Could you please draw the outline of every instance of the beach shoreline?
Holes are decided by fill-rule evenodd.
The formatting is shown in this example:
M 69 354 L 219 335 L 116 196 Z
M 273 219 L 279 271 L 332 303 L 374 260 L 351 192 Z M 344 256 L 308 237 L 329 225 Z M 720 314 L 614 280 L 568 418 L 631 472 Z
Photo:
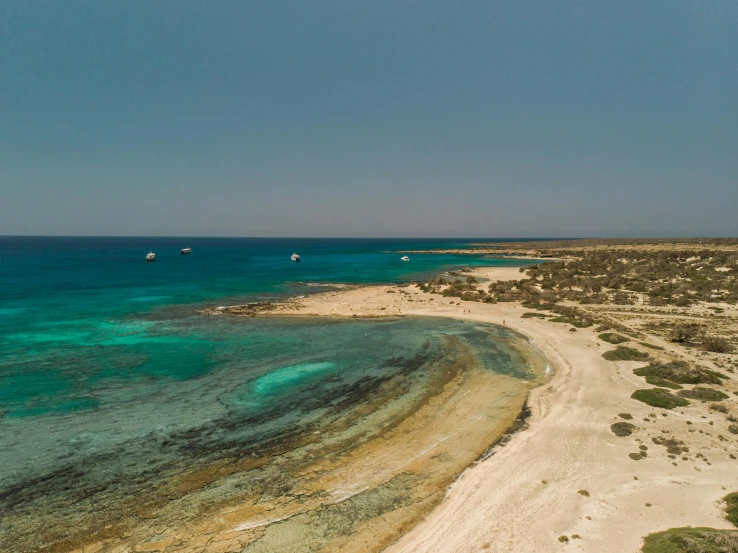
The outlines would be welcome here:
M 270 469 L 287 477 L 294 492 L 267 498 L 260 494 L 210 504 L 208 513 L 195 516 L 184 527 L 174 521 L 183 514 L 175 501 L 165 508 L 172 525 L 132 527 L 133 534 L 85 539 L 70 551 L 84 553 L 141 552 L 212 553 L 294 551 L 481 552 L 560 552 L 563 542 L 570 551 L 639 552 L 644 535 L 674 527 L 695 526 L 729 529 L 719 502 L 734 482 L 737 450 L 723 419 L 698 402 L 668 413 L 631 399 L 631 394 L 644 384 L 632 371 L 644 362 L 606 360 L 602 354 L 614 347 L 603 341 L 596 326 L 581 328 L 513 301 L 483 303 L 430 292 L 428 285 L 414 283 L 337 287 L 280 301 L 208 308 L 198 313 L 221 317 L 289 318 L 334 321 L 384 319 L 439 318 L 499 327 L 499 338 L 519 356 L 529 356 L 537 378 L 520 379 L 483 370 L 467 345 L 460 349 L 450 334 L 439 361 L 448 365 L 411 409 L 382 420 L 368 407 L 357 404 L 356 414 L 333 424 L 336 435 L 312 431 L 298 437 L 300 453 L 288 449 L 273 456 L 238 460 L 232 471 L 224 466 L 208 473 L 187 475 L 173 484 L 199 493 L 239 478 L 239 471 Z M 444 278 L 467 278 L 476 285 L 526 278 L 520 267 L 483 266 L 445 273 Z M 605 318 L 617 316 L 622 331 L 635 330 L 645 315 L 644 309 L 587 305 Z M 679 358 L 679 346 L 649 335 L 650 352 L 657 361 Z M 413 388 L 395 378 L 380 389 L 391 402 Z M 632 419 L 634 434 L 625 438 L 614 435 L 610 425 Z M 667 454 L 663 439 L 690 445 L 682 457 Z
M 598 339 L 593 329 L 576 328 L 522 315 L 529 310 L 514 302 L 486 304 L 426 293 L 413 286 L 370 286 L 306 297 L 279 306 L 266 316 L 294 315 L 358 317 L 407 316 L 448 317 L 500 325 L 523 335 L 545 355 L 553 371 L 552 378 L 530 391 L 527 404 L 531 412 L 527 428 L 515 434 L 501 450 L 464 471 L 448 491 L 442 503 L 386 551 L 393 553 L 450 551 L 540 552 L 561 550 L 560 536 L 566 536 L 573 551 L 638 552 L 645 534 L 688 525 L 730 529 L 718 501 L 726 493 L 724 485 L 735 480 L 735 462 L 727 453 L 733 446 L 718 452 L 708 437 L 720 431 L 706 415 L 706 407 L 695 404 L 681 410 L 657 415 L 654 409 L 629 397 L 641 384 L 631 371 L 644 363 L 603 360 L 602 353 L 612 347 Z M 697 447 L 709 464 L 693 457 L 674 460 L 661 452 L 650 438 L 661 435 L 684 437 L 687 428 L 699 430 Z M 513 280 L 521 278 L 519 268 L 480 268 L 465 272 L 484 280 Z M 623 412 L 632 416 L 638 430 L 632 438 L 616 437 L 609 428 Z M 674 345 L 663 341 L 657 359 L 679 354 Z M 628 454 L 649 449 L 657 451 L 644 460 L 634 461 Z
M 546 373 L 546 360 L 520 334 L 487 325 L 469 325 L 422 316 L 389 315 L 382 321 L 356 321 L 370 332 L 378 326 L 410 332 L 439 328 L 416 354 L 408 357 L 398 350 L 383 362 L 398 368 L 391 376 L 371 384 L 368 375 L 357 381 L 356 391 L 340 392 L 340 405 L 325 399 L 325 415 L 269 440 L 263 448 L 255 447 L 250 454 L 182 465 L 174 474 L 151 484 L 137 501 L 99 512 L 98 532 L 76 532 L 63 540 L 37 533 L 59 553 L 116 553 L 143 552 L 211 553 L 295 551 L 380 551 L 391 545 L 437 507 L 467 468 L 500 451 L 490 447 L 508 439 L 509 428 L 521 426 L 520 416 L 531 390 Z M 278 324 L 296 324 L 310 322 L 329 328 L 354 319 L 330 314 L 322 323 L 310 314 L 296 313 L 288 303 L 248 316 L 290 318 Z M 20 536 L 30 536 L 18 550 L 45 551 L 22 525 L 33 520 L 27 517 L 12 520 Z M 372 287 L 328 292 L 322 295 L 358 293 L 378 290 Z M 235 320 L 212 322 L 227 327 L 248 322 Z M 117 516 L 116 525 L 105 524 L 111 511 Z M 221 317 L 236 316 L 233 312 L 221 310 Z M 278 321 L 252 321 L 270 326 Z M 412 339 L 399 333 L 397 340 Z M 124 493 L 119 500 L 131 502 Z M 39 513 L 50 519 L 52 512 Z M 320 297 L 307 296 L 296 301 Z M 70 513 L 81 512 L 72 506 Z

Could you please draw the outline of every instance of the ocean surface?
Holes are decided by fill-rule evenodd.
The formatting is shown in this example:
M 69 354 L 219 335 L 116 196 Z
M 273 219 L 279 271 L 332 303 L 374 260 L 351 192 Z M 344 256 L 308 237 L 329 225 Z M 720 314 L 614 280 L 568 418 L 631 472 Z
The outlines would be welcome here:
M 86 238 L 0 237 L 0 551 L 69 551 L 95 540 L 151 539 L 159 526 L 175 527 L 174 518 L 193 524 L 214 506 L 247 499 L 257 505 L 274 497 L 287 497 L 300 477 L 286 477 L 312 459 L 305 436 L 323 435 L 332 455 L 345 455 L 359 436 L 369 440 L 419 408 L 430 390 L 450 374 L 443 360 L 468 354 L 482 370 L 528 379 L 531 370 L 512 342 L 518 339 L 501 329 L 440 319 L 335 320 L 206 317 L 197 313 L 201 307 L 273 299 L 322 291 L 332 284 L 408 282 L 462 266 L 520 264 L 475 256 L 410 254 L 410 262 L 401 262 L 399 251 L 464 245 L 465 241 L 415 240 Z M 275 470 L 275 460 L 289 458 L 294 468 Z M 148 250 L 156 251 L 157 262 L 144 262 Z M 294 250 L 302 256 L 301 264 L 289 261 Z M 184 246 L 192 247 L 192 255 L 179 255 Z M 357 409 L 372 412 L 357 418 Z

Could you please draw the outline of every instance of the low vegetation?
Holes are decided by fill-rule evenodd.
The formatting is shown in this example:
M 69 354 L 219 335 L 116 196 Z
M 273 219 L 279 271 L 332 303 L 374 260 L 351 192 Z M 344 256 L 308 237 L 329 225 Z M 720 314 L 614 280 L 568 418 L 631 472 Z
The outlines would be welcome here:
M 619 437 L 623 437 L 630 436 L 636 429 L 635 425 L 631 423 L 627 422 L 619 422 L 611 425 L 610 428 L 613 433 Z
M 668 530 L 648 535 L 644 540 L 644 544 L 641 551 L 645 553 L 738 553 L 738 531 L 728 530 L 719 530 L 708 528 L 675 528 Z
M 738 492 L 734 492 L 725 496 L 723 500 L 726 504 L 726 519 L 733 525 L 738 527 Z
M 549 317 L 550 316 L 544 313 L 532 312 L 526 312 L 522 314 L 522 318 L 541 318 L 545 319 Z
M 642 553 L 738 553 L 738 530 L 720 530 L 709 528 L 675 528 L 669 530 L 648 535 L 644 540 L 644 544 L 642 548 Z M 733 526 L 738 526 L 738 492 L 727 494 L 723 499 L 726 505 L 725 510 L 725 517 Z
M 691 389 L 687 389 L 677 392 L 677 395 L 681 397 L 686 398 L 704 401 L 721 401 L 728 398 L 729 396 L 721 391 L 706 387 L 700 387 L 698 386 Z
M 689 451 L 688 447 L 685 446 L 683 442 L 674 438 L 668 438 L 657 436 L 652 438 L 652 442 L 657 445 L 665 447 L 668 454 L 673 455 L 680 455 Z
M 674 361 L 667 363 L 652 362 L 650 365 L 634 370 L 634 373 L 639 376 L 650 377 L 656 377 L 673 383 L 684 384 L 705 384 L 720 385 L 727 377 L 718 372 L 699 367 L 693 367 L 688 363 L 684 361 Z
M 666 348 L 652 344 L 645 342 L 639 342 L 640 345 L 647 348 L 662 351 Z
M 686 399 L 674 395 L 668 391 L 661 388 L 655 388 L 651 389 L 640 389 L 635 391 L 630 397 L 651 406 L 666 409 L 671 409 L 688 405 L 690 403 Z
M 719 317 L 725 310 L 716 303 L 738 304 L 738 240 L 732 239 L 690 240 L 590 240 L 476 244 L 473 252 L 504 256 L 511 255 L 555 259 L 521 268 L 521 279 L 485 284 L 459 273 L 448 273 L 418 285 L 422 290 L 470 301 L 491 303 L 504 302 L 520 302 L 527 309 L 550 312 L 553 322 L 570 324 L 577 329 L 598 324 L 598 332 L 609 335 L 602 340 L 618 345 L 628 339 L 642 340 L 646 337 L 639 330 L 623 328 L 608 315 L 588 312 L 570 304 L 629 306 L 644 309 L 693 306 L 701 302 L 711 304 L 713 317 Z M 738 343 L 732 336 L 715 336 L 705 322 L 667 320 L 644 322 L 644 330 L 650 325 L 657 327 L 655 334 L 690 347 L 696 347 L 713 353 L 730 353 Z M 639 343 L 645 348 L 659 350 L 663 348 L 644 341 Z
M 672 342 L 679 343 L 689 343 L 696 339 L 701 331 L 700 325 L 693 323 L 680 323 L 673 327 L 669 337 Z
M 616 333 L 602 333 L 597 336 L 602 340 L 615 345 L 623 343 L 629 341 L 629 338 L 623 336 Z
M 706 351 L 718 353 L 732 353 L 734 349 L 728 340 L 722 337 L 710 336 L 705 336 L 702 341 L 702 346 Z
M 675 383 L 657 376 L 650 375 L 645 377 L 646 382 L 651 385 L 661 387 L 679 390 L 683 388 L 681 385 Z
M 607 351 L 602 355 L 606 360 L 613 361 L 645 361 L 650 359 L 650 356 L 646 353 L 636 349 L 624 346 L 620 346 L 613 350 Z

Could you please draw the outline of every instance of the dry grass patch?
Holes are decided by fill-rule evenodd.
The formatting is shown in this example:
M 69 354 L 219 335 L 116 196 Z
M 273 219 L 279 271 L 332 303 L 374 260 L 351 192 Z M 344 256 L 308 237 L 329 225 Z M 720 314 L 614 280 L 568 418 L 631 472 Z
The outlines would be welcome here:
M 725 338 L 713 336 L 705 336 L 702 341 L 702 346 L 706 351 L 718 353 L 731 353 L 734 349 L 732 345 Z

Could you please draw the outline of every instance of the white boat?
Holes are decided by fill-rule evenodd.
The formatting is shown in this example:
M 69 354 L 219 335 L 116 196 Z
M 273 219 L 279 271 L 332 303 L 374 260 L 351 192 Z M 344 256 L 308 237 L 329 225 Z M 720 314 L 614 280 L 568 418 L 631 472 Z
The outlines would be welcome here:
M 291 261 L 298 262 L 300 262 L 300 255 L 296 254 L 296 252 L 291 255 Z
M 190 247 L 187 247 L 180 250 L 180 254 L 191 254 L 191 250 L 192 251 Z
M 156 254 L 152 251 L 150 251 L 146 256 L 145 260 L 147 261 L 145 262 L 151 262 L 155 261 Z
M 401 257 L 401 260 L 406 262 L 409 261 L 409 257 L 406 255 L 405 255 Z

